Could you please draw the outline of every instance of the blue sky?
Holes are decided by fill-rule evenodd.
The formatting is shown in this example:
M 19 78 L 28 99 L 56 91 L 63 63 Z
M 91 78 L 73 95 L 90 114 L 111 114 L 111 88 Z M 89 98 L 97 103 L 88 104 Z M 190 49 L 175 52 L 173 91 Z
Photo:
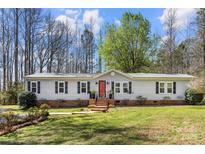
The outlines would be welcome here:
M 157 18 L 163 14 L 163 9 L 135 9 L 137 8 L 133 9 L 119 8 L 115 9 L 116 8 L 111 9 L 105 8 L 107 9 L 100 8 L 99 11 L 99 15 L 103 18 L 104 22 L 113 23 L 114 23 L 121 18 L 123 13 L 127 11 L 129 11 L 133 13 L 138 13 L 140 12 L 142 14 L 150 21 L 151 25 L 151 31 L 157 31 L 161 32 L 162 29 L 159 27 L 162 27 L 162 25 L 159 19 Z M 67 9 L 51 9 L 52 14 L 57 18 L 58 16 L 62 15 L 66 15 L 65 11 L 69 9 Z M 77 10 L 81 11 L 79 18 L 82 18 L 83 16 L 83 12 L 85 12 L 87 10 L 97 10 L 95 9 L 84 8 L 82 9 L 70 9 L 71 10 Z
M 156 33 L 165 38 L 166 38 L 166 34 L 164 32 L 163 22 L 165 22 L 165 17 L 167 13 L 168 9 L 158 8 L 139 8 L 141 9 L 135 8 L 98 8 L 94 9 L 84 8 L 74 9 L 76 8 L 68 9 L 70 8 L 67 8 L 63 9 L 45 9 L 50 11 L 52 11 L 51 12 L 57 20 L 59 20 L 63 21 L 68 20 L 73 27 L 73 30 L 77 21 L 79 24 L 77 25 L 81 26 L 87 22 L 92 17 L 95 21 L 95 27 L 94 25 L 95 34 L 97 35 L 99 31 L 100 26 L 108 22 L 109 23 L 114 23 L 119 26 L 120 22 L 120 20 L 123 14 L 127 11 L 134 13 L 138 13 L 140 12 L 146 18 L 150 21 L 151 27 L 151 33 Z M 177 21 L 177 26 L 181 34 L 186 27 L 188 22 L 195 17 L 195 9 L 188 8 L 190 9 L 176 9 Z M 182 37 L 179 36 L 180 40 Z

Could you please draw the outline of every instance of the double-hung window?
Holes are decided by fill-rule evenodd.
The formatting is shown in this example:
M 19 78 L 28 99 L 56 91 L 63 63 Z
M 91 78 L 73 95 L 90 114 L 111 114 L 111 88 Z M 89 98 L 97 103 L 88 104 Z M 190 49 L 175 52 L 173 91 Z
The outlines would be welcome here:
M 159 85 L 159 92 L 161 93 L 165 93 L 165 83 L 164 82 L 160 82 Z
M 115 85 L 115 91 L 116 93 L 120 93 L 120 82 L 116 82 Z
M 168 94 L 172 94 L 173 92 L 173 82 L 159 82 L 159 93 L 163 94 L 167 93 Z
M 81 82 L 81 93 L 86 93 L 87 89 L 86 86 L 87 88 L 87 83 L 85 82 Z
M 123 82 L 123 93 L 128 93 L 129 91 L 129 89 L 128 82 Z
M 65 83 L 63 82 L 59 82 L 59 93 L 64 93 L 65 85 Z
M 37 91 L 37 83 L 35 82 L 31 82 L 31 88 L 32 92 L 36 93 Z
M 167 93 L 173 93 L 173 83 L 171 82 L 167 82 Z

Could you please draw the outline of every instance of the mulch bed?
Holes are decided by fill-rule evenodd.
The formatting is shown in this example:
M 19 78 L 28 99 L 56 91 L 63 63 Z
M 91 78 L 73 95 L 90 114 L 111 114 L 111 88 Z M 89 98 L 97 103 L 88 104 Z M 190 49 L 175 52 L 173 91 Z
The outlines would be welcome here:
M 5 135 L 12 132 L 16 131 L 18 129 L 31 125 L 36 124 L 43 121 L 47 119 L 47 117 L 48 116 L 44 115 L 42 116 L 41 116 L 36 119 L 28 121 L 28 120 L 24 122 L 17 124 L 13 126 L 12 125 L 10 129 L 8 129 L 0 130 L 0 136 Z

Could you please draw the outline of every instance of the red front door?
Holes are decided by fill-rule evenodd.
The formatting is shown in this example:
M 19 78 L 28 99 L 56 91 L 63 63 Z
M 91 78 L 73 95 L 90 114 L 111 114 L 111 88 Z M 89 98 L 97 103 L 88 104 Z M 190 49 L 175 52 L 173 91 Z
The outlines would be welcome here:
M 107 83 L 103 80 L 100 80 L 99 83 L 99 97 L 105 97 L 106 91 L 106 84 L 104 83 Z

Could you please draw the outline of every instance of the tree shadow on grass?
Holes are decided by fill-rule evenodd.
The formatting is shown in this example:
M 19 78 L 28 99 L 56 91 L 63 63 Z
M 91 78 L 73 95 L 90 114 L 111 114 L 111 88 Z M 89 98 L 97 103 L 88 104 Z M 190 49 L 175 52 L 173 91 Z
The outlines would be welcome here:
M 106 144 L 110 145 L 117 144 L 142 144 L 145 142 L 151 142 L 151 139 L 146 136 L 138 134 L 137 131 L 139 128 L 133 126 L 129 127 L 114 124 L 110 121 L 96 120 L 90 115 L 85 115 L 81 116 L 74 116 L 55 118 L 49 118 L 49 120 L 43 122 L 36 125 L 30 126 L 25 128 L 9 134 L 5 136 L 7 140 L 1 140 L 0 136 L 0 144 L 99 144 L 103 145 Z

